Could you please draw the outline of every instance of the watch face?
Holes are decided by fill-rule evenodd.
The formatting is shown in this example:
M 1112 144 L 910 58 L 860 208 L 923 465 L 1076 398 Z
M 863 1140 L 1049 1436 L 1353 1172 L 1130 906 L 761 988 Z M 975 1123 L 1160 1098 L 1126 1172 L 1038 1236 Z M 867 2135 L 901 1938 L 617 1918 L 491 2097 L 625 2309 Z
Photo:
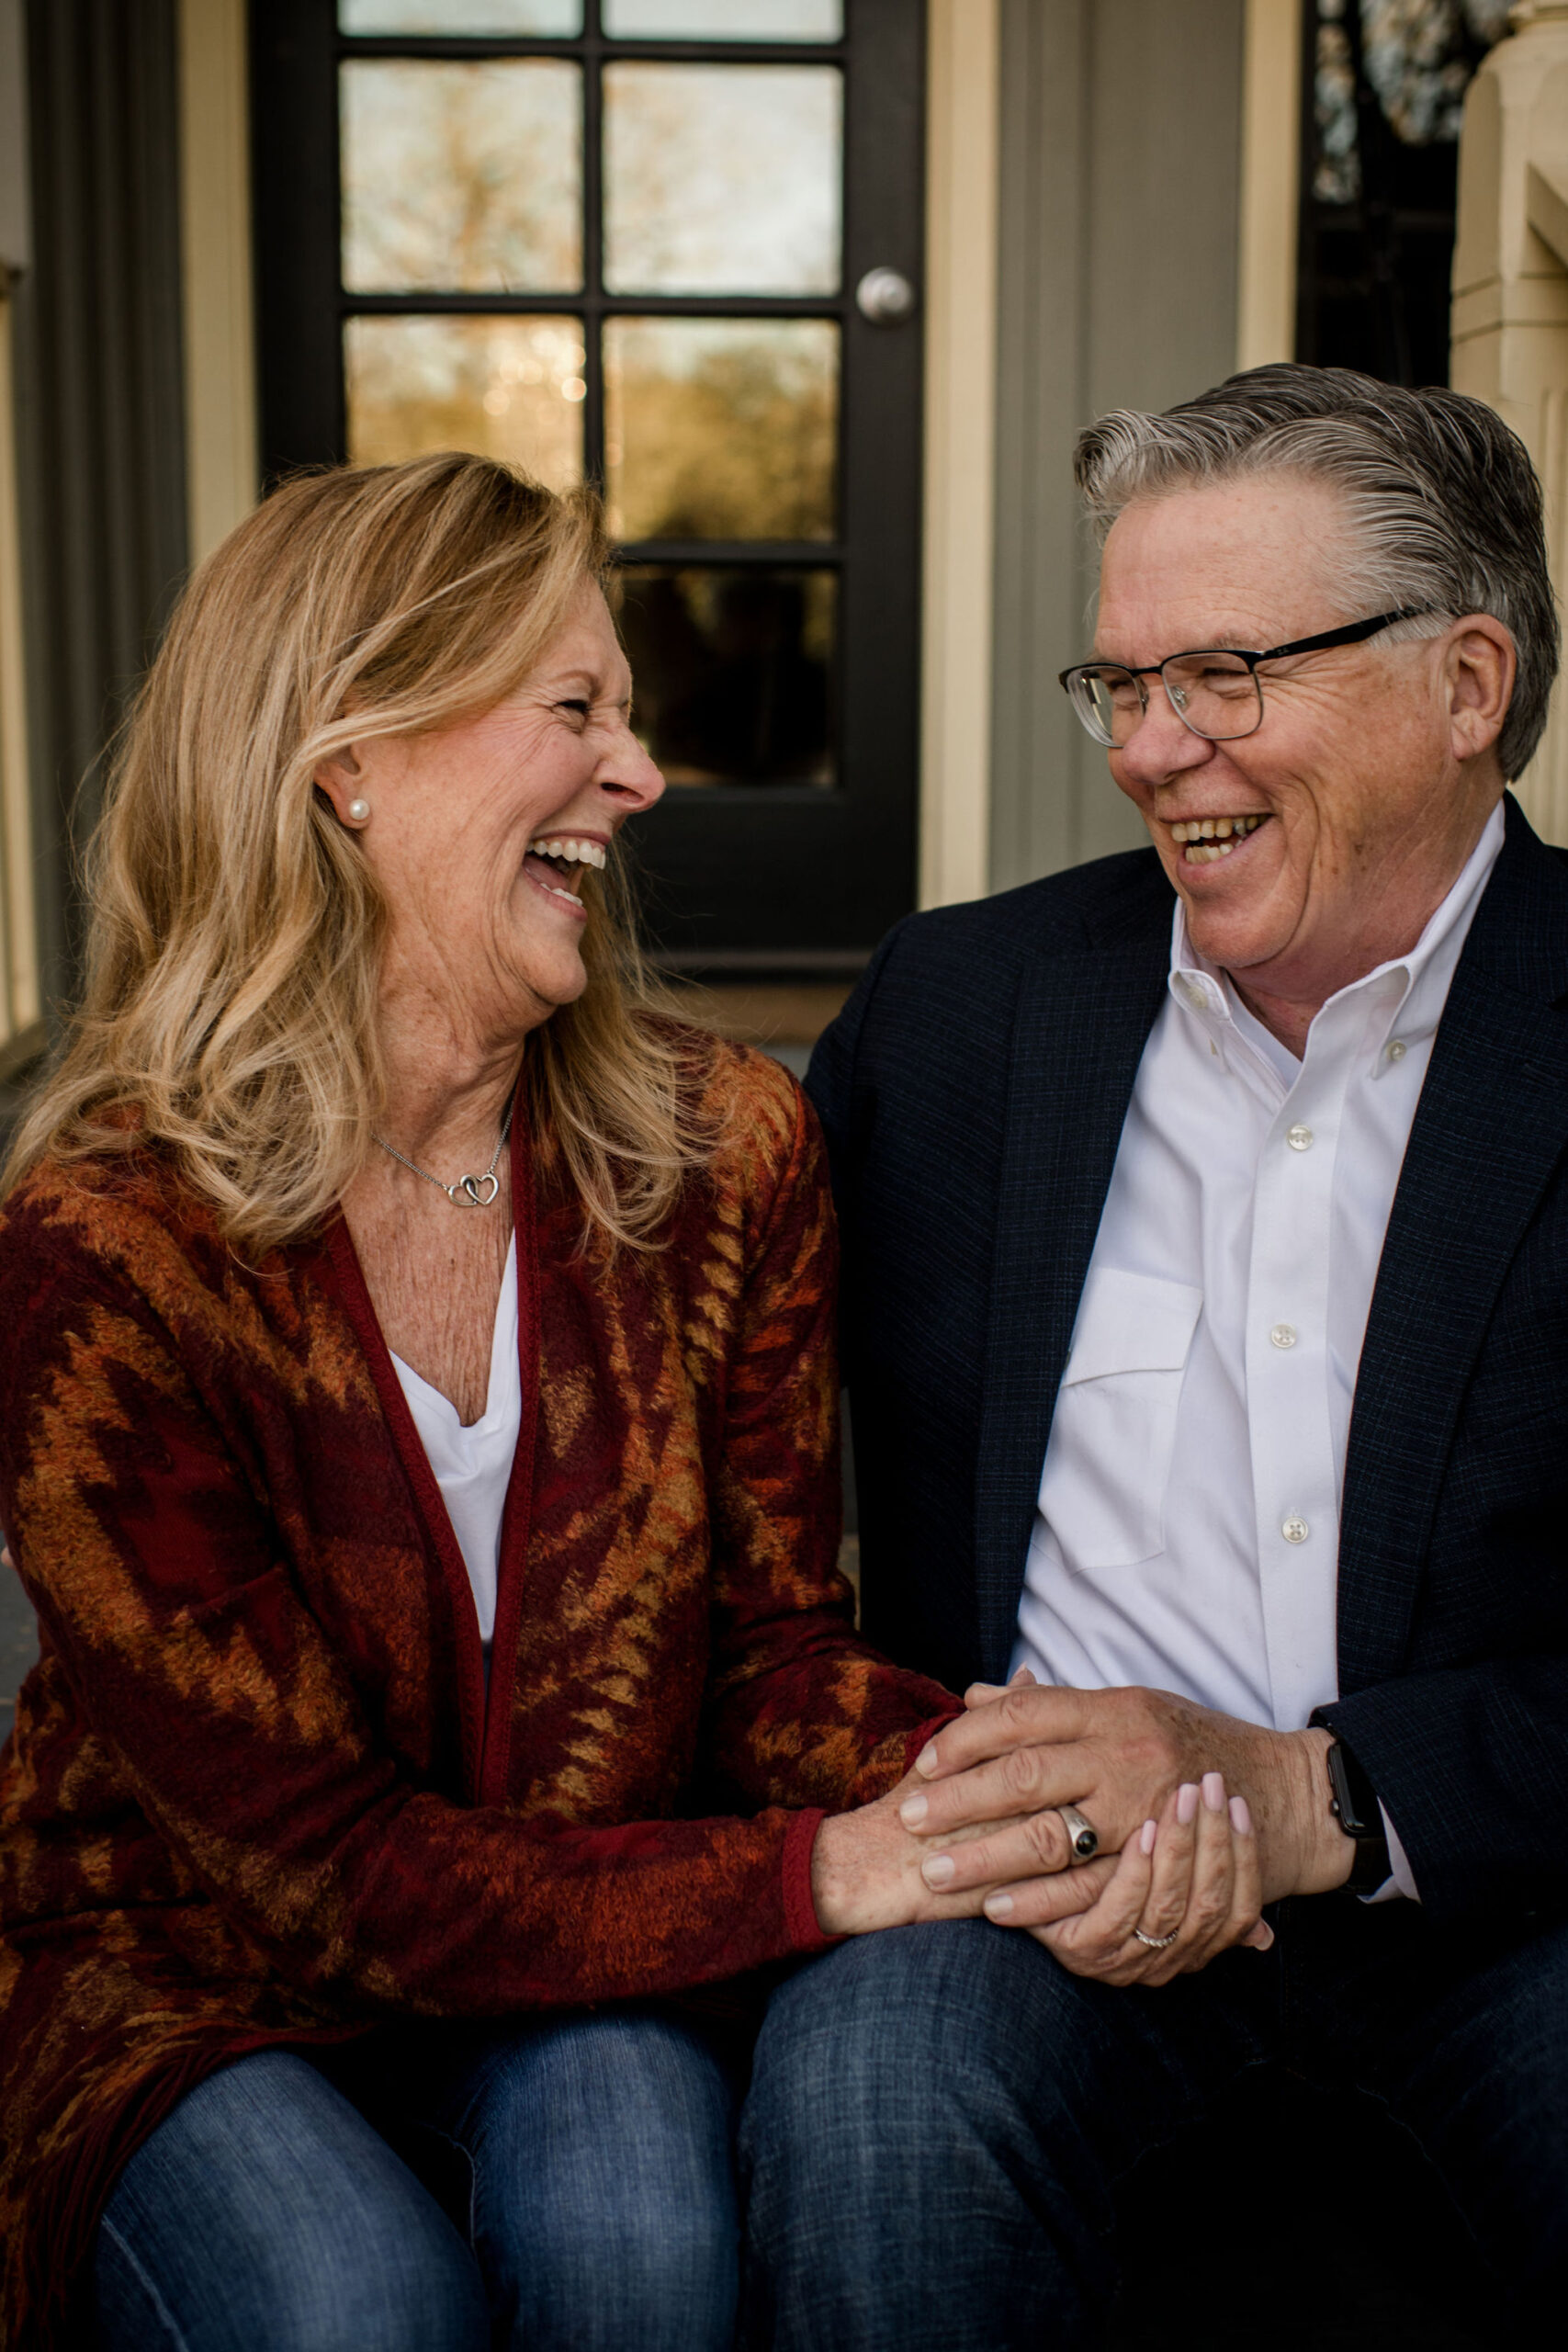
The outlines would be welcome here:
M 1382 1839 L 1383 1832 L 1381 1813 L 1374 1792 L 1342 1741 L 1335 1743 L 1328 1751 L 1327 1763 L 1333 1796 L 1333 1808 L 1346 1835 L 1357 1839 Z

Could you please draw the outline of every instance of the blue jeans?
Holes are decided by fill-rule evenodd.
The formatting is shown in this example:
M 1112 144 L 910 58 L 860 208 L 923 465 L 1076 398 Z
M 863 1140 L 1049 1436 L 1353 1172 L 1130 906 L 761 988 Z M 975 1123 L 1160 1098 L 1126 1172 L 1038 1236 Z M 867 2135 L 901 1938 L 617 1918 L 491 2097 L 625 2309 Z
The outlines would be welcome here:
M 1271 1952 L 1236 1951 L 1161 1990 L 1110 1989 L 1070 1975 L 1033 1939 L 976 1921 L 919 1927 L 851 1940 L 806 1966 L 774 1994 L 762 2028 L 739 2136 L 742 2189 L 749 2201 L 745 2342 L 785 2352 L 1061 2352 L 1102 2342 L 1115 2285 L 1118 2192 L 1141 2155 L 1200 2120 L 1247 2069 L 1278 2058 L 1324 2082 L 1371 2090 L 1421 2145 L 1453 2208 L 1452 2219 L 1524 2313 L 1561 2310 L 1568 2291 L 1568 1928 L 1500 1937 L 1431 1928 L 1417 1906 L 1330 1897 L 1284 1905 Z M 1206 2215 L 1194 2183 L 1194 2227 L 1210 2237 L 1205 2264 L 1214 2291 L 1224 2293 L 1224 2216 Z M 1258 2147 L 1258 2163 L 1276 2168 L 1289 2194 L 1288 2151 Z M 1376 2233 L 1377 2214 L 1356 2213 L 1346 2225 Z M 1269 2313 L 1258 2312 L 1257 2341 L 1269 2341 Z
M 240 2059 L 194 2089 L 126 2165 L 101 2222 L 96 2256 L 99 2324 L 104 2352 L 476 2352 L 493 2345 L 553 2352 L 727 2352 L 733 2341 L 739 2267 L 731 2076 L 711 2042 L 697 2030 L 652 2011 L 585 2014 L 528 2029 L 409 2028 L 330 2054 L 272 2051 Z

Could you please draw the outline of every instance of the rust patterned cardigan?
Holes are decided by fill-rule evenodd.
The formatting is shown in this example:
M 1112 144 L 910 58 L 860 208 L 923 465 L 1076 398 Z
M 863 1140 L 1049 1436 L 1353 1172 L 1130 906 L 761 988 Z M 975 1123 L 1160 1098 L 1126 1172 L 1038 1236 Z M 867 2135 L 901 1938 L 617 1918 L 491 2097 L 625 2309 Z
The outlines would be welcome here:
M 526 1146 L 513 1138 L 525 1411 L 505 1512 L 489 1700 L 471 1589 L 343 1225 L 247 1268 L 157 1158 L 37 1168 L 0 1214 L 0 1521 L 39 1615 L 42 1647 L 0 1766 L 0 2343 L 58 2341 L 117 2168 L 201 2075 L 259 2045 L 339 2037 L 398 2016 L 493 2018 L 699 1987 L 823 1945 L 809 1893 L 809 1850 L 820 1816 L 887 1790 L 947 1694 L 889 1666 L 855 1637 L 836 1562 L 838 1515 L 831 1215 L 816 1124 L 791 1078 L 758 1054 L 720 1047 L 705 1082 L 734 1115 L 712 1174 L 689 1185 L 663 1250 L 587 1262 L 571 1200 L 533 1185 Z

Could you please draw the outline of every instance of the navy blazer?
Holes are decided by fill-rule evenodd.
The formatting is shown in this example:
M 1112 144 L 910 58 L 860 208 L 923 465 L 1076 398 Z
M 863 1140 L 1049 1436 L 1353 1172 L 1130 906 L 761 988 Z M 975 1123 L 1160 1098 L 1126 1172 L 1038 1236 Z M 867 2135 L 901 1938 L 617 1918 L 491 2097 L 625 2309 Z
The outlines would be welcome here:
M 1344 1735 L 1391 1811 L 1430 1916 L 1568 1908 L 1568 854 L 1543 845 L 1510 798 L 1505 844 L 1472 922 L 1439 1027 L 1386 1233 L 1356 1386 L 1343 1496 L 1337 1601 L 1338 1699 L 1318 1716 Z M 881 1647 L 953 1687 L 1006 1674 L 1054 1403 L 1140 1057 L 1166 990 L 1174 897 L 1153 849 L 1100 861 L 985 901 L 910 917 L 890 934 L 814 1056 L 807 1084 L 828 1136 L 845 1248 L 842 1328 L 860 1495 L 864 1625 Z

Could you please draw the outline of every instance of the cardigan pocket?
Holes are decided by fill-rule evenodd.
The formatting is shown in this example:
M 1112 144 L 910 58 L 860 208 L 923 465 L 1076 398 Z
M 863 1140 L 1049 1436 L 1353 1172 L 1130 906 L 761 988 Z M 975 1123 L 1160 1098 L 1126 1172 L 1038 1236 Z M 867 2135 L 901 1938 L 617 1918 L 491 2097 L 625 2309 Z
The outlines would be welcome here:
M 1039 1493 L 1039 1506 L 1069 1573 L 1134 1565 L 1164 1549 L 1164 1516 L 1184 1373 L 1203 1296 L 1192 1286 L 1109 1268 L 1094 1268 L 1086 1283 L 1055 1410 Z

